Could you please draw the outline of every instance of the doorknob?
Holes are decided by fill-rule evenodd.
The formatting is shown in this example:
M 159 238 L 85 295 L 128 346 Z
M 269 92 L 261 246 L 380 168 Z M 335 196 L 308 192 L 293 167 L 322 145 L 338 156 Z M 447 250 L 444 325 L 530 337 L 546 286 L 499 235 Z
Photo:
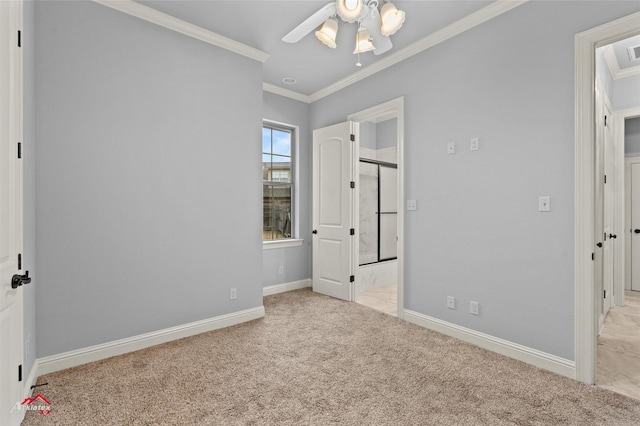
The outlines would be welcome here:
M 611 234 L 610 232 L 609 237 L 611 239 L 616 239 L 617 237 L 617 235 L 615 234 Z
M 598 242 L 596 245 L 601 248 L 603 245 L 603 243 L 602 242 Z
M 25 284 L 29 284 L 31 282 L 31 278 L 29 277 L 29 273 L 30 272 L 26 271 L 25 275 L 14 274 L 12 278 L 11 285 L 13 289 L 15 289 Z
M 633 231 L 637 234 L 640 234 L 640 229 L 636 229 Z
M 312 232 L 313 234 L 317 234 L 318 232 L 318 231 L 314 229 Z

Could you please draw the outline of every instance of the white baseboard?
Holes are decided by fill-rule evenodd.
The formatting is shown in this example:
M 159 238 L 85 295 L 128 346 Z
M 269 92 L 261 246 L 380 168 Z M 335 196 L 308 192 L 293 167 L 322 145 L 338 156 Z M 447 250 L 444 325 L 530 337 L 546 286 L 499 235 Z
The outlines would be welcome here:
M 142 349 L 175 340 L 214 330 L 223 328 L 264 317 L 265 313 L 264 305 L 250 309 L 236 312 L 165 329 L 76 350 L 37 359 L 34 369 L 37 365 L 37 376 L 54 372 Z
M 310 287 L 312 286 L 312 280 L 310 279 L 301 280 L 287 283 L 263 287 L 263 296 L 267 296 L 299 289 Z
M 569 378 L 575 379 L 575 362 L 550 354 L 502 339 L 470 329 L 409 310 L 404 309 L 404 320 L 441 333 L 473 344 L 488 350 L 510 357 Z

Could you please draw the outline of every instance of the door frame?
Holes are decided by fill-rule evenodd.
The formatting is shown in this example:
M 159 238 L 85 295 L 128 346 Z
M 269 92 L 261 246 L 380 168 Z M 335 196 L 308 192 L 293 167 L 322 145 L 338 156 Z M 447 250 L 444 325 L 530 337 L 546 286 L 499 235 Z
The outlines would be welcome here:
M 619 242 L 621 251 L 616 268 L 616 272 L 621 279 L 615 280 L 615 289 L 620 298 L 616 297 L 616 305 L 624 305 L 626 284 L 630 279 L 630 264 L 627 260 L 627 253 L 630 253 L 630 240 L 627 234 L 628 225 L 627 220 L 629 215 L 628 208 L 628 186 L 626 173 L 629 158 L 637 158 L 640 163 L 640 157 L 632 157 L 626 158 L 624 153 L 625 131 L 625 120 L 628 118 L 640 117 L 640 106 L 614 112 L 615 119 L 616 131 L 615 138 L 618 143 L 618 147 L 622 163 L 620 170 L 619 178 L 622 183 L 618 188 L 618 193 L 619 205 L 625 207 L 618 210 L 618 220 L 620 224 L 622 241 Z
M 624 275 L 625 279 L 623 285 L 623 292 L 626 287 L 624 284 L 629 282 L 629 290 L 631 290 L 631 277 L 631 260 L 630 256 L 632 252 L 631 249 L 631 238 L 627 238 L 627 229 L 631 230 L 630 214 L 631 198 L 631 188 L 629 184 L 631 176 L 631 164 L 640 164 L 640 156 L 631 157 L 625 158 L 625 172 L 625 217 L 624 234 L 625 242 L 625 256 Z
M 399 97 L 394 99 L 361 111 L 348 115 L 347 119 L 358 123 L 358 132 L 360 122 L 368 121 L 377 122 L 395 118 L 397 121 L 397 139 L 396 143 L 397 153 L 397 168 L 398 172 L 397 187 L 397 209 L 398 213 L 397 220 L 397 312 L 397 318 L 404 319 L 404 313 L 404 207 L 404 97 Z M 357 154 L 354 158 L 355 163 L 354 167 L 356 179 L 358 179 L 358 158 Z M 354 243 L 355 249 L 356 259 L 358 259 L 358 241 Z M 359 209 L 358 202 L 356 197 L 356 210 L 355 208 L 356 219 Z M 359 149 L 359 138 L 357 134 L 356 141 L 356 149 Z M 356 283 L 358 282 L 358 268 L 355 267 Z M 355 236 L 359 236 L 359 230 L 356 228 Z M 358 221 L 354 221 L 357 228 L 358 226 Z
M 640 18 L 640 12 L 638 12 L 577 34 L 575 38 L 575 136 L 574 149 L 575 177 L 575 251 L 574 268 L 575 304 L 575 350 L 574 354 L 575 366 L 575 379 L 588 384 L 596 384 L 596 360 L 597 310 L 592 254 L 595 250 L 594 219 L 594 203 L 595 197 L 594 172 L 595 119 L 594 115 L 595 95 L 595 49 L 635 35 L 640 33 L 637 23 Z

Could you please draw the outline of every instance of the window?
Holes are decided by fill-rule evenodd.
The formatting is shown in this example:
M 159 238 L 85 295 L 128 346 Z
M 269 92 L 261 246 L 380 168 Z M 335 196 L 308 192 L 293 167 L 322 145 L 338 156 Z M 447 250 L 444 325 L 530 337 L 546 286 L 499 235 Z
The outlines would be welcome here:
M 263 241 L 289 240 L 294 237 L 294 213 L 293 209 L 295 192 L 293 179 L 294 173 L 294 129 L 267 123 L 263 124 L 262 142 L 263 206 Z

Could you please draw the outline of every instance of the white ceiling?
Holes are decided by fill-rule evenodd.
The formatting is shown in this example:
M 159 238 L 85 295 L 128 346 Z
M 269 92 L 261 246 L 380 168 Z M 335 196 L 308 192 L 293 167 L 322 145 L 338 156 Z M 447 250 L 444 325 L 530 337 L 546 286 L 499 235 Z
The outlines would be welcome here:
M 327 48 L 311 33 L 296 44 L 288 44 L 281 41 L 282 37 L 304 20 L 329 2 L 329 0 L 278 1 L 262 0 L 143 0 L 138 2 L 162 12 L 266 52 L 271 55 L 264 65 L 264 82 L 303 94 L 308 96 L 360 70 L 356 65 L 356 58 L 353 54 L 357 24 L 348 24 L 340 21 L 336 49 Z M 361 54 L 363 69 L 395 52 L 494 2 L 483 0 L 397 0 L 393 3 L 406 13 L 406 20 L 402 28 L 391 37 L 394 47 L 389 52 L 377 56 L 370 52 Z M 298 81 L 294 86 L 282 83 L 284 77 L 293 77 Z

